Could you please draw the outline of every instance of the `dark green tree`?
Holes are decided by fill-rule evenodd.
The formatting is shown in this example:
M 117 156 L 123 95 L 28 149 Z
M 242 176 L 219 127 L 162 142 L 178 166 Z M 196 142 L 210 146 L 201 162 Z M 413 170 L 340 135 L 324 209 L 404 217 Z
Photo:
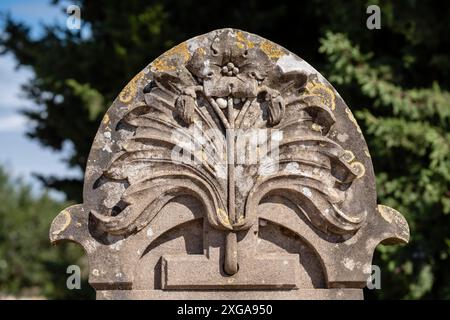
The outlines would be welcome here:
M 321 51 L 328 56 L 330 71 L 330 81 L 347 89 L 368 100 L 354 103 L 357 107 L 356 116 L 363 127 L 377 174 L 377 185 L 379 201 L 398 209 L 406 216 L 411 229 L 412 239 L 409 245 L 403 248 L 381 246 L 378 251 L 377 261 L 381 264 L 384 281 L 380 296 L 389 298 L 400 297 L 416 299 L 424 297 L 433 298 L 450 298 L 449 258 L 450 246 L 450 92 L 442 90 L 436 81 L 430 87 L 406 89 L 393 82 L 394 75 L 391 66 L 381 64 L 372 66 L 373 54 L 364 54 L 342 34 L 327 33 L 322 42 Z M 389 283 L 403 284 L 394 286 Z
M 193 36 L 224 27 L 234 27 L 258 34 L 272 40 L 298 54 L 329 77 L 358 118 L 368 141 L 376 171 L 380 202 L 397 208 L 406 215 L 412 229 L 412 243 L 401 250 L 381 247 L 374 261 L 382 267 L 383 290 L 374 293 L 380 298 L 449 298 L 450 277 L 449 250 L 450 241 L 449 222 L 450 198 L 449 119 L 450 25 L 446 22 L 450 13 L 450 4 L 436 0 L 421 2 L 412 0 L 394 1 L 326 0 L 271 2 L 255 1 L 189 1 L 183 0 L 129 1 L 79 0 L 73 2 L 81 7 L 82 32 L 69 31 L 64 25 L 48 25 L 42 38 L 31 38 L 29 27 L 6 15 L 4 33 L 0 44 L 4 51 L 13 53 L 21 65 L 31 66 L 35 73 L 34 79 L 24 87 L 24 92 L 42 109 L 24 112 L 37 123 L 28 136 L 56 150 L 61 150 L 64 142 L 71 142 L 74 151 L 67 160 L 69 166 L 84 169 L 91 142 L 105 110 L 129 80 L 148 63 L 172 46 Z M 40 177 L 48 186 L 64 191 L 71 200 L 81 201 L 81 180 Z M 378 4 L 381 9 L 381 30 L 368 30 L 366 26 L 368 4 Z M 67 2 L 53 1 L 62 8 Z

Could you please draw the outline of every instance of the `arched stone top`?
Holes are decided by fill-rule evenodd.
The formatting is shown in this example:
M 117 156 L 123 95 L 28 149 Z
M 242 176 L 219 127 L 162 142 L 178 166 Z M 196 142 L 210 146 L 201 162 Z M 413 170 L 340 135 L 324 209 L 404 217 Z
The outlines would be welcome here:
M 255 103 L 246 109 L 262 108 L 261 113 L 267 112 L 266 117 L 252 114 L 237 119 L 236 129 L 244 130 L 266 128 L 274 129 L 284 134 L 285 140 L 292 140 L 291 144 L 306 148 L 313 144 L 328 144 L 316 154 L 321 160 L 304 157 L 300 160 L 330 162 L 337 165 L 332 170 L 341 170 L 346 180 L 328 182 L 345 184 L 346 191 L 340 195 L 341 209 L 348 218 L 362 219 L 368 214 L 375 214 L 376 200 L 373 170 L 366 144 L 359 128 L 350 110 L 339 95 L 320 73 L 296 55 L 266 39 L 239 30 L 221 29 L 183 42 L 159 57 L 131 80 L 107 112 L 96 136 L 88 162 L 84 190 L 87 205 L 99 213 L 112 208 L 112 197 L 125 187 L 116 181 L 130 178 L 125 176 L 94 189 L 96 185 L 118 158 L 124 154 L 127 145 L 133 137 L 128 130 L 138 130 L 149 125 L 158 130 L 160 123 L 145 123 L 136 115 L 132 120 L 133 112 L 137 113 L 146 108 L 161 110 L 161 114 L 153 115 L 167 120 L 164 116 L 169 113 L 172 128 L 180 131 L 193 132 L 196 124 L 205 130 L 206 123 L 199 118 L 191 105 L 202 103 L 199 99 L 223 102 L 227 99 L 258 100 L 258 95 L 273 96 L 268 103 Z M 280 167 L 280 171 L 293 175 L 300 169 L 299 162 L 292 161 Z M 227 211 L 225 198 L 222 204 L 215 202 L 216 209 Z M 304 124 L 292 125 L 292 120 L 300 117 Z M 226 130 L 220 123 L 213 123 L 213 129 Z M 173 139 L 173 132 L 168 132 L 164 139 Z M 283 99 L 283 107 L 276 106 L 279 98 Z M 235 113 L 241 111 L 245 103 L 241 102 Z M 304 141 L 293 141 L 300 135 L 304 136 Z M 213 119 L 212 110 L 203 111 Z M 222 223 L 211 218 L 212 223 L 220 226 Z M 101 204 L 105 199 L 109 201 L 109 207 Z M 137 127 L 132 129 L 124 125 L 131 125 Z M 307 194 L 308 186 L 304 186 Z M 321 179 L 320 175 L 313 178 Z

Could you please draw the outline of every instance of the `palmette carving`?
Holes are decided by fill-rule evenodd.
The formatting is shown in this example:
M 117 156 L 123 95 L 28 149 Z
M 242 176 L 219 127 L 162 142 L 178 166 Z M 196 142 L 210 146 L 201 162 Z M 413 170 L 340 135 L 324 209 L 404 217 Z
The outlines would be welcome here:
M 183 193 L 195 197 L 203 204 L 210 224 L 221 229 L 237 230 L 249 228 L 254 222 L 258 203 L 265 195 L 290 185 L 290 199 L 305 209 L 306 215 L 317 228 L 339 234 L 355 232 L 364 220 L 365 212 L 344 212 L 340 207 L 346 196 L 346 189 L 359 174 L 346 160 L 346 151 L 337 143 L 329 139 L 327 135 L 335 120 L 331 110 L 318 94 L 307 92 L 308 76 L 301 71 L 283 72 L 260 48 L 252 48 L 231 38 L 230 34 L 225 33 L 214 38 L 209 47 L 197 49 L 184 68 L 172 71 L 160 71 L 155 73 L 152 80 L 145 88 L 145 105 L 129 112 L 122 121 L 133 128 L 134 133 L 124 144 L 121 156 L 111 163 L 103 176 L 115 181 L 127 181 L 129 185 L 119 200 L 124 206 L 120 212 L 113 214 L 107 210 L 91 211 L 105 231 L 114 234 L 125 234 L 139 230 L 147 225 L 165 204 Z M 236 141 L 244 137 L 245 141 L 258 138 L 262 131 L 266 135 L 261 142 L 268 145 L 258 156 L 256 163 L 246 163 L 244 150 L 236 148 Z M 177 161 L 174 157 L 174 150 L 178 147 L 191 161 Z M 290 117 L 285 117 L 286 109 L 290 111 Z
M 97 298 L 111 298 L 274 299 L 323 299 L 360 298 L 370 272 L 373 251 L 378 244 L 408 243 L 409 231 L 405 218 L 394 209 L 377 204 L 374 173 L 368 149 L 355 118 L 338 93 L 313 67 L 285 49 L 258 36 L 232 29 L 221 29 L 186 41 L 166 52 L 133 78 L 118 96 L 104 117 L 93 143 L 86 168 L 83 203 L 65 209 L 53 221 L 50 233 L 52 244 L 67 239 L 81 244 L 89 257 L 90 283 L 97 291 Z

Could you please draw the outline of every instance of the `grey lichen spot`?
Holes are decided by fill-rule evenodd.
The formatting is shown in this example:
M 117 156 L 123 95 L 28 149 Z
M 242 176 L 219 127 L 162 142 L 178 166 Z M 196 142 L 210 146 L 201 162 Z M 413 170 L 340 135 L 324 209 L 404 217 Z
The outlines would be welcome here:
M 349 137 L 349 135 L 348 134 L 344 132 L 345 133 L 339 134 L 341 133 L 337 134 L 337 139 L 341 142 L 343 143 L 347 141 Z
M 216 98 L 216 101 L 220 108 L 223 109 L 227 107 L 227 102 L 226 100 L 222 98 L 218 98 L 217 100 Z
M 107 192 L 108 192 L 108 196 L 104 199 L 103 203 L 105 207 L 110 209 L 117 205 L 118 202 L 120 201 L 123 194 L 126 189 L 125 185 L 123 182 L 119 181 L 111 181 L 104 184 L 106 185 L 99 187 Z
M 146 234 L 149 239 L 152 238 L 152 237 L 154 233 L 151 227 L 150 226 L 147 230 Z
M 305 61 L 297 58 L 291 54 L 287 54 L 289 55 L 284 55 L 278 59 L 277 64 L 285 73 L 295 71 L 300 71 L 304 72 L 309 75 L 316 75 L 319 81 L 323 83 L 327 82 L 319 72 L 309 64 Z
M 301 172 L 299 164 L 296 162 L 291 162 L 287 164 L 285 168 L 285 171 L 292 174 L 300 173 Z
M 102 150 L 107 152 L 110 153 L 112 152 L 112 150 L 111 148 L 114 141 L 111 140 L 111 132 L 109 131 L 105 131 L 103 134 L 103 146 Z
M 118 241 L 117 241 L 111 245 L 110 244 L 110 249 L 114 250 L 119 251 L 124 241 L 125 240 L 120 240 Z
M 278 59 L 277 64 L 281 69 L 285 73 L 293 71 L 308 71 L 308 73 L 311 73 L 311 69 L 307 67 L 305 69 L 304 64 L 301 63 L 304 61 L 299 61 L 294 55 L 290 54 L 286 55 L 284 55 Z
M 102 149 L 102 150 L 107 152 L 109 153 L 113 152 L 112 151 L 110 144 L 105 144 L 103 148 Z
M 279 164 L 277 163 L 279 162 L 275 162 L 269 157 L 264 157 L 260 162 L 260 164 L 258 170 L 258 174 L 261 176 L 268 176 L 276 172 L 277 172 Z
M 308 187 L 304 187 L 302 188 L 302 192 L 306 197 L 310 198 L 312 197 L 312 193 L 310 189 Z
M 362 269 L 363 273 L 367 274 L 371 274 L 372 270 L 372 265 L 369 263 L 366 264 L 365 263 Z
M 351 271 L 355 268 L 355 263 L 353 259 L 349 258 L 345 257 L 347 258 L 344 258 L 342 262 L 345 267 Z
M 93 239 L 88 239 L 83 242 L 83 246 L 88 253 L 92 253 L 97 249 L 98 245 L 98 243 Z

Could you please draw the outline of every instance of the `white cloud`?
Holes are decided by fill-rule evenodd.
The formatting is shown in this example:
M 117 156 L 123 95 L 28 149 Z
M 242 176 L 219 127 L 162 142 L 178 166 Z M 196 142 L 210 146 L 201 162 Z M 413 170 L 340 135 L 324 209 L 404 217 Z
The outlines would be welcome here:
M 30 104 L 30 102 L 23 97 L 21 97 L 21 85 L 26 83 L 32 77 L 32 71 L 28 68 L 23 68 L 15 69 L 15 61 L 12 55 L 8 54 L 0 57 L 0 109 L 18 109 Z
M 22 115 L 18 114 L 14 114 L 14 115 L 5 116 L 0 118 L 0 132 L 23 132 L 25 128 L 27 121 L 27 119 Z

